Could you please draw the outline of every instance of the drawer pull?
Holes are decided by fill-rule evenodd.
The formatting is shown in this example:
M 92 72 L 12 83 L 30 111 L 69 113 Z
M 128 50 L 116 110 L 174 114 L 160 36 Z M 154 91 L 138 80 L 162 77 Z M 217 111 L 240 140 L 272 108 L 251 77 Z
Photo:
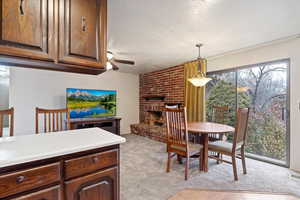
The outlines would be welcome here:
M 99 161 L 99 158 L 97 157 L 93 157 L 92 159 L 93 163 L 95 163 Z
M 23 176 L 18 176 L 16 179 L 16 183 L 18 184 L 22 183 L 25 179 L 25 177 Z

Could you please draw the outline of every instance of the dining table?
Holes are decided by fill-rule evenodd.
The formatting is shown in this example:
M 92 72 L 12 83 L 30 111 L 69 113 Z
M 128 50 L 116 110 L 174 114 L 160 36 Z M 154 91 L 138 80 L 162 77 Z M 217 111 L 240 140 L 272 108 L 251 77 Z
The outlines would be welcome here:
M 203 161 L 201 164 L 200 169 L 205 172 L 208 172 L 208 150 L 209 138 L 209 134 L 220 134 L 234 132 L 235 130 L 235 128 L 231 126 L 223 124 L 211 122 L 189 122 L 187 125 L 188 132 L 194 134 L 201 136 L 201 143 L 203 146 Z

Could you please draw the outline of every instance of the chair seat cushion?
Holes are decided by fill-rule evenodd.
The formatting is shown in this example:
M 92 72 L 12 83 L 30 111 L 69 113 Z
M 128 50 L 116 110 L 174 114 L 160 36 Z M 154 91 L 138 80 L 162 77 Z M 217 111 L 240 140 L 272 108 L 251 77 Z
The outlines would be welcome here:
M 225 141 L 214 141 L 216 142 L 211 142 L 208 144 L 208 148 L 210 151 L 225 152 L 231 153 L 232 152 L 233 144 Z M 241 147 L 241 145 L 237 145 L 236 151 L 237 149 L 238 151 Z
M 190 153 L 200 152 L 203 147 L 204 146 L 200 144 L 190 143 L 189 144 L 189 149 Z M 185 152 L 186 150 L 185 146 L 181 146 L 173 144 L 172 143 L 171 148 L 181 151 Z

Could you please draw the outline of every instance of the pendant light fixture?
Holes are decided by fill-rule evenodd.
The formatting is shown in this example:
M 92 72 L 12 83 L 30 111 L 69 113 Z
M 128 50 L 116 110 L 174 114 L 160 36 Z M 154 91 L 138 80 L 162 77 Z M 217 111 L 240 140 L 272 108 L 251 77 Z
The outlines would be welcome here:
M 196 44 L 196 46 L 199 50 L 198 59 L 197 58 L 198 64 L 198 74 L 197 74 L 194 76 L 188 79 L 188 81 L 192 83 L 193 85 L 197 87 L 201 87 L 205 86 L 208 82 L 212 80 L 211 78 L 207 77 L 206 78 L 206 73 L 202 72 L 202 61 L 206 61 L 205 62 L 207 61 L 201 58 L 200 49 L 203 45 L 204 44 Z

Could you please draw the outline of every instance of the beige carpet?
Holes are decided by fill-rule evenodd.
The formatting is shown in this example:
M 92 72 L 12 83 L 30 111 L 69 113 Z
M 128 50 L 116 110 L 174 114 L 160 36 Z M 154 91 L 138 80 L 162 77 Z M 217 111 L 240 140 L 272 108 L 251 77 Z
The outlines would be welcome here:
M 165 170 L 167 157 L 166 152 L 165 145 L 161 143 L 142 137 L 134 135 L 126 135 L 127 142 L 121 145 L 121 200 L 165 200 L 185 189 L 196 189 L 223 190 L 248 191 L 261 192 L 273 192 L 294 194 L 300 197 L 300 180 L 291 178 L 289 169 L 284 168 L 258 161 L 247 159 L 247 164 L 248 174 L 243 176 L 242 172 L 241 163 L 238 163 L 239 174 L 239 182 L 233 181 L 232 166 L 227 164 L 216 165 L 216 162 L 212 160 L 209 161 L 209 173 L 200 173 L 198 170 L 198 160 L 192 161 L 190 171 L 190 177 L 188 181 L 184 181 L 184 166 L 179 164 L 174 160 L 171 172 L 166 174 Z
M 256 193 L 244 191 L 243 192 L 229 191 L 220 191 L 202 190 L 190 189 L 186 189 L 178 193 L 173 197 L 168 200 L 205 200 L 209 199 L 218 200 L 300 200 L 300 199 L 296 197 L 291 195 L 281 194 Z

